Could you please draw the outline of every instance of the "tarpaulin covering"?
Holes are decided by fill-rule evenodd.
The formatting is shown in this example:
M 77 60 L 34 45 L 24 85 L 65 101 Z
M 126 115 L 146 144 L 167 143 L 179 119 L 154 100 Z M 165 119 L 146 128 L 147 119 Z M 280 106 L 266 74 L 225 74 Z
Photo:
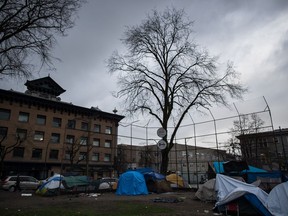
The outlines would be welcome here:
M 195 194 L 196 197 L 202 201 L 215 201 L 216 199 L 215 185 L 216 179 L 214 178 L 209 180 L 199 187 L 199 188 Z
M 183 178 L 180 176 L 173 173 L 174 174 L 167 175 L 166 178 L 167 181 L 172 183 L 176 185 L 178 187 L 182 187 L 186 186 L 186 185 Z
M 55 190 L 60 188 L 63 189 L 64 189 L 64 187 L 62 183 L 63 177 L 62 175 L 56 174 L 55 175 L 51 177 L 46 180 L 44 180 L 38 189 L 37 188 L 36 194 L 45 196 L 54 195 L 55 195 L 54 192 Z
M 288 214 L 288 182 L 286 182 L 278 185 L 271 190 L 266 201 L 266 206 L 273 215 L 282 216 L 287 216 Z
M 82 186 L 86 186 L 90 184 L 89 179 L 87 176 L 68 176 L 70 177 L 65 177 L 64 176 L 63 181 L 65 181 L 67 187 Z
M 227 176 L 221 174 L 217 174 L 216 176 L 216 180 L 215 189 L 217 192 L 217 201 L 215 205 L 217 208 L 217 206 L 221 206 L 229 203 L 239 198 L 244 196 L 250 203 L 253 206 L 258 210 L 258 212 L 265 216 L 270 216 L 272 215 L 268 209 L 265 206 L 266 201 L 268 197 L 268 194 L 260 188 L 253 185 L 242 182 Z
M 241 163 L 240 163 L 238 168 L 235 167 L 237 167 L 237 163 L 225 162 L 213 162 L 213 166 L 214 168 L 216 173 L 225 173 L 224 166 L 222 166 L 226 163 L 230 163 L 231 166 L 227 165 L 229 166 L 226 165 L 226 169 L 228 169 L 230 173 L 231 172 L 233 171 L 232 169 L 234 168 L 234 172 L 238 172 L 243 174 L 244 173 L 267 173 L 267 171 L 266 170 L 255 167 L 249 165 L 247 170 L 247 167 Z M 246 169 L 242 169 L 245 168 L 246 167 Z M 241 170 L 243 171 L 238 171 Z M 227 168 L 228 166 L 229 168 Z

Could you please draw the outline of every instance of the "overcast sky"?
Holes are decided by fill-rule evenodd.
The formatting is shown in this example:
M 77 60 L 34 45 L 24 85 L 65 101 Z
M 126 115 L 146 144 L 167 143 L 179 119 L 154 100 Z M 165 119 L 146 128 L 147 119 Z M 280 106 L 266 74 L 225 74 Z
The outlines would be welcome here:
M 58 44 L 54 50 L 54 55 L 63 61 L 55 63 L 56 71 L 50 71 L 44 70 L 31 79 L 43 77 L 49 75 L 67 91 L 61 97 L 63 101 L 86 107 L 97 106 L 103 111 L 110 112 L 116 107 L 121 115 L 120 101 L 112 96 L 111 92 L 117 91 L 116 76 L 109 75 L 106 61 L 114 50 L 124 50 L 120 40 L 126 26 L 136 25 L 140 23 L 152 9 L 162 10 L 170 6 L 185 10 L 190 19 L 194 21 L 194 38 L 199 45 L 205 48 L 213 55 L 220 55 L 219 63 L 225 63 L 229 60 L 234 62 L 236 70 L 241 73 L 241 80 L 250 91 L 244 95 L 244 100 L 251 104 L 255 104 L 260 106 L 244 105 L 245 108 L 249 107 L 249 112 L 264 110 L 266 105 L 263 101 L 264 95 L 272 112 L 274 127 L 288 128 L 288 99 L 287 95 L 288 85 L 288 0 L 282 0 L 157 0 L 89 0 L 79 12 L 75 27 L 68 32 L 68 37 L 58 38 Z M 25 91 L 24 81 L 7 80 L 0 82 L 1 88 L 12 89 L 23 92 Z M 215 118 L 224 117 L 226 110 L 215 112 Z

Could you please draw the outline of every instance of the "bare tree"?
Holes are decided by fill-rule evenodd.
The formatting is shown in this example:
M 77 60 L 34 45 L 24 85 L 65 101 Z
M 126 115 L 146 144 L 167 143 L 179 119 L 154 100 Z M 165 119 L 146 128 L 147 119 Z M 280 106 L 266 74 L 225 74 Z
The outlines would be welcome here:
M 15 148 L 20 147 L 22 143 L 26 142 L 30 141 L 28 140 L 32 137 L 31 130 L 29 133 L 21 134 L 16 133 L 16 134 L 7 134 L 8 128 L 4 127 L 0 127 L 0 177 L 1 177 L 3 173 L 3 169 L 4 161 L 5 157 L 15 149 Z
M 146 167 L 150 167 L 154 164 L 156 163 L 156 159 L 154 155 L 154 152 L 152 147 L 148 147 L 147 145 L 147 147 L 138 153 L 140 157 L 139 162 L 138 162 L 140 166 Z
M 229 138 L 228 143 L 229 143 L 229 147 L 235 155 L 240 155 L 245 156 L 246 152 L 250 152 L 250 147 L 244 144 L 241 148 L 239 141 L 236 137 L 236 136 L 254 133 L 256 133 L 262 130 L 262 126 L 266 123 L 255 113 L 253 113 L 249 115 L 239 115 L 239 120 L 235 120 L 233 123 L 233 128 L 230 129 L 231 133 L 231 138 Z
M 242 135 L 252 133 L 256 133 L 260 131 L 265 122 L 255 113 L 253 113 L 249 115 L 243 115 L 243 114 L 239 116 L 239 120 L 235 120 L 233 123 L 233 127 L 231 130 L 232 133 L 238 135 Z
M 69 155 L 69 159 L 70 165 L 71 170 L 73 170 L 75 166 L 75 165 L 79 165 L 81 162 L 85 161 L 86 163 L 86 168 L 88 167 L 89 159 L 89 154 L 93 148 L 92 144 L 87 140 L 87 144 L 86 141 L 84 144 L 83 140 L 80 139 L 82 138 L 78 138 L 74 140 L 73 141 L 73 142 L 66 145 L 66 150 Z M 86 170 L 86 175 L 88 172 L 88 170 Z M 80 154 L 83 153 L 82 155 Z
M 74 25 L 74 18 L 77 12 L 84 0 L 2 0 L 0 3 L 0 79 L 8 76 L 11 77 L 29 77 L 35 70 L 36 59 L 40 59 L 40 67 L 44 65 L 51 67 L 53 58 L 51 54 L 51 50 L 56 43 L 56 39 L 55 35 L 65 36 L 68 29 L 72 28 Z M 34 65 L 31 60 L 34 59 Z
M 193 23 L 187 19 L 183 10 L 170 9 L 168 8 L 162 13 L 155 10 L 139 25 L 127 28 L 124 34 L 123 42 L 128 49 L 128 54 L 120 54 L 116 52 L 109 58 L 108 65 L 110 73 L 120 71 L 119 80 L 120 90 L 116 96 L 125 98 L 124 105 L 129 113 L 147 113 L 154 117 L 167 132 L 163 140 L 167 142 L 167 148 L 161 151 L 162 155 L 161 173 L 166 173 L 169 159 L 168 154 L 173 146 L 173 141 L 180 126 L 187 113 L 192 109 L 200 110 L 202 108 L 207 109 L 215 104 L 227 105 L 228 100 L 228 96 L 240 99 L 245 89 L 238 81 L 237 74 L 230 62 L 222 73 L 218 70 L 217 57 L 211 57 L 207 51 L 199 49 L 197 44 L 192 41 L 191 36 Z M 167 131 L 169 124 L 174 126 L 171 131 Z

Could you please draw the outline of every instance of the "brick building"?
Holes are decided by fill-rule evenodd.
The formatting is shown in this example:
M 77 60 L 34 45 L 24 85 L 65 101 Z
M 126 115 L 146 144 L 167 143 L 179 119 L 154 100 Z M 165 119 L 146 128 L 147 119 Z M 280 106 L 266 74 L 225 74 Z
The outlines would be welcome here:
M 2 175 L 17 173 L 32 175 L 40 179 L 44 179 L 52 173 L 74 173 L 86 175 L 96 178 L 114 175 L 114 159 L 116 154 L 118 123 L 125 117 L 112 113 L 104 112 L 97 108 L 87 108 L 74 105 L 72 103 L 62 102 L 59 95 L 66 91 L 51 78 L 50 76 L 26 82 L 27 91 L 22 93 L 11 90 L 4 90 L 0 89 L 0 139 L 1 171 Z

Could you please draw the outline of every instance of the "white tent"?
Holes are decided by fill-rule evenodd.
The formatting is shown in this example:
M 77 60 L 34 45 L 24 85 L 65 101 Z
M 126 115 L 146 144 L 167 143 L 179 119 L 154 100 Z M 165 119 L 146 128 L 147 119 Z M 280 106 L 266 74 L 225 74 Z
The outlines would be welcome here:
M 288 182 L 285 182 L 278 185 L 271 190 L 266 201 L 266 206 L 270 211 L 273 215 L 282 216 L 287 216 L 288 214 L 288 206 L 287 208 L 288 202 Z
M 216 176 L 216 180 L 215 189 L 217 193 L 217 201 L 215 205 L 215 207 L 217 207 L 222 206 L 240 198 L 243 196 L 245 196 L 249 202 L 253 206 L 263 215 L 271 215 L 271 212 L 267 208 L 265 205 L 268 195 L 267 193 L 258 187 L 251 184 L 249 184 L 245 183 L 224 175 L 218 174 Z
M 216 199 L 215 185 L 216 179 L 214 178 L 209 180 L 199 187 L 199 188 L 195 194 L 196 197 L 202 201 L 215 201 Z
M 63 176 L 59 174 L 55 174 L 55 175 L 42 182 L 41 186 L 37 189 L 36 194 L 43 195 L 45 195 L 49 190 L 53 190 L 61 188 L 62 189 L 64 189 L 64 187 L 62 183 L 63 177 Z

